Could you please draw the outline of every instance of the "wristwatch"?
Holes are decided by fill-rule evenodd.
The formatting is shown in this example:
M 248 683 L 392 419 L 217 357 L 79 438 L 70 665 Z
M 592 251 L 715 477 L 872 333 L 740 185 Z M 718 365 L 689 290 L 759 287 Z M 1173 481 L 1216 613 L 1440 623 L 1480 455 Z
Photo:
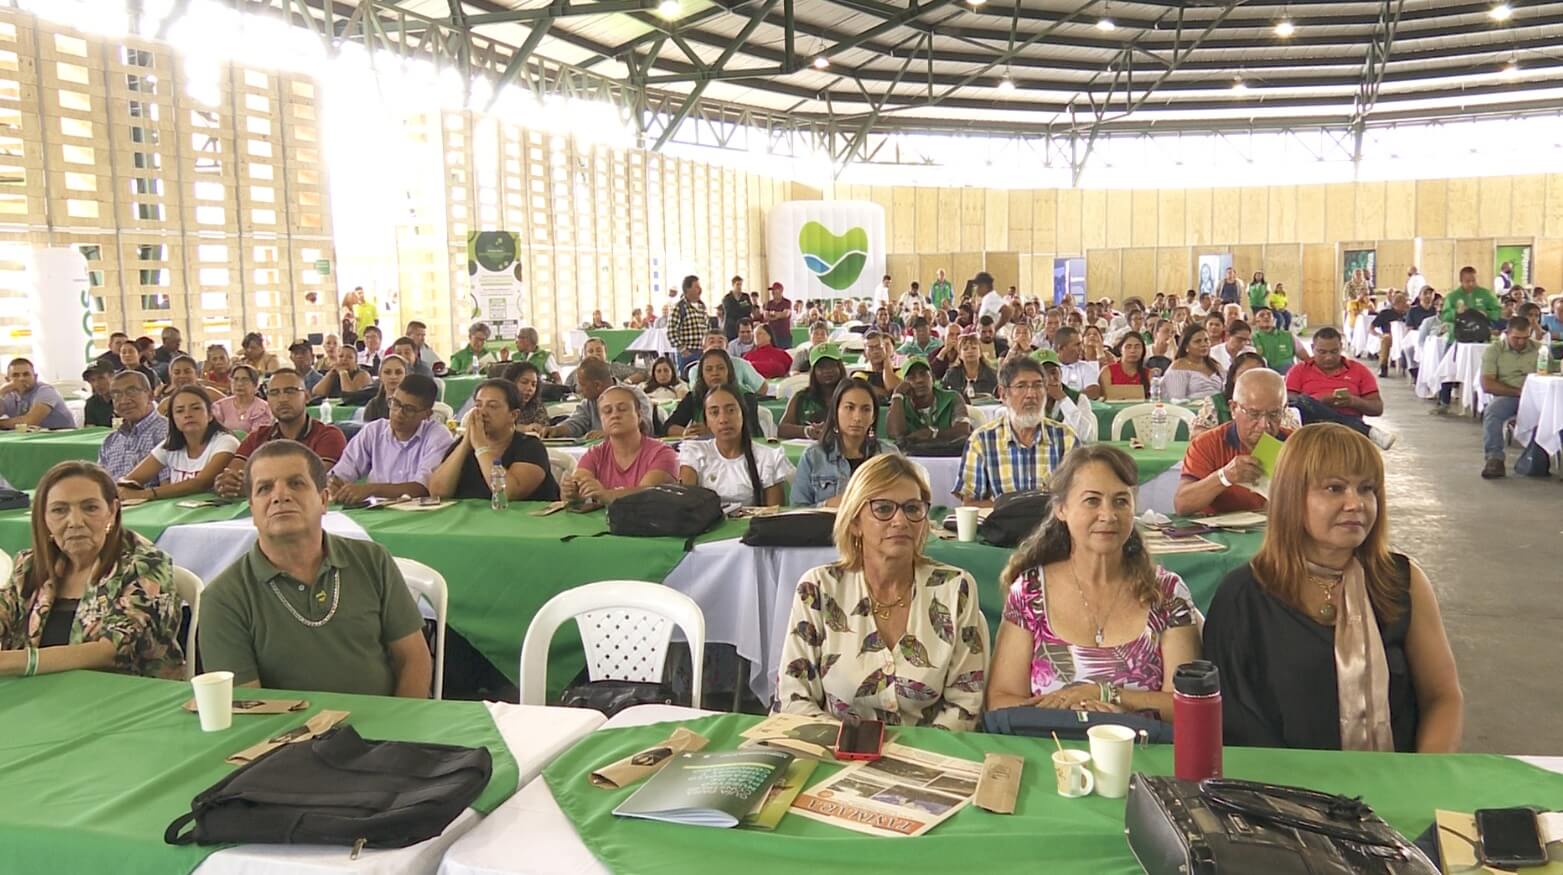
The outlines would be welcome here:
M 1220 483 L 1225 487 L 1232 487 L 1233 485 L 1225 470 L 1225 466 L 1224 466 L 1218 470 L 1217 475 Z

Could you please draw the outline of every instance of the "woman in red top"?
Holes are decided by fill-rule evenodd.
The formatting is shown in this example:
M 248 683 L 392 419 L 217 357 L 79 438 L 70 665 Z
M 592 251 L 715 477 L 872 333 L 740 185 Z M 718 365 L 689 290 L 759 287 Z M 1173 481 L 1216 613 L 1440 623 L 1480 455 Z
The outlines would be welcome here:
M 754 329 L 755 347 L 742 357 L 750 363 L 761 376 L 770 379 L 784 378 L 788 375 L 792 362 L 792 356 L 786 351 L 775 346 L 769 328 L 765 325 L 757 325 Z
M 1099 385 L 1104 397 L 1123 398 L 1120 390 L 1108 396 L 1108 386 L 1129 387 L 1139 387 L 1141 399 L 1148 396 L 1149 382 L 1149 372 L 1144 366 L 1147 349 L 1143 336 L 1135 332 L 1129 332 L 1120 343 L 1117 353 L 1117 361 L 1100 370 Z

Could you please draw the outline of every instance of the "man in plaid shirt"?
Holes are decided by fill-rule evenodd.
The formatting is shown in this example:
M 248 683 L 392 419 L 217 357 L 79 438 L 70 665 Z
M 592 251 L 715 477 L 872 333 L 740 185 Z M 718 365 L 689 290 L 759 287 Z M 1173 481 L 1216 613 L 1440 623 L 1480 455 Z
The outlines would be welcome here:
M 682 280 L 683 297 L 674 308 L 668 320 L 667 333 L 670 342 L 679 355 L 677 372 L 681 372 L 699 357 L 704 336 L 711 322 L 705 305 L 701 300 L 702 289 L 697 275 L 689 275 Z
M 115 416 L 122 420 L 122 424 L 105 438 L 99 449 L 98 463 L 117 481 L 129 474 L 157 446 L 167 439 L 168 420 L 156 414 L 152 403 L 150 382 L 140 371 L 124 370 L 115 375 L 111 382 L 109 395 Z
M 1046 383 L 1041 363 L 1028 356 L 1013 356 L 1006 359 L 999 373 L 1000 392 L 1005 408 L 1002 415 L 974 430 L 969 437 L 954 491 L 969 506 L 990 506 L 1002 494 L 1046 488 L 1050 475 L 1061 463 L 1065 455 L 1079 443 L 1077 435 L 1067 425 L 1044 418 Z

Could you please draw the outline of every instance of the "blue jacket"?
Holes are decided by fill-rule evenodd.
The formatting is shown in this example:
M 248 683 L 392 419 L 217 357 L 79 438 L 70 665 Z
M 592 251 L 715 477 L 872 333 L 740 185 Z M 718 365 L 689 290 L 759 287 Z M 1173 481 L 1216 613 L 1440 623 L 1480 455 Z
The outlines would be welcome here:
M 794 481 L 791 489 L 790 502 L 793 506 L 810 507 L 817 506 L 844 491 L 852 473 L 851 465 L 838 448 L 828 452 L 817 441 L 804 452 L 797 467 Z M 889 441 L 878 439 L 879 452 L 899 454 L 899 450 Z

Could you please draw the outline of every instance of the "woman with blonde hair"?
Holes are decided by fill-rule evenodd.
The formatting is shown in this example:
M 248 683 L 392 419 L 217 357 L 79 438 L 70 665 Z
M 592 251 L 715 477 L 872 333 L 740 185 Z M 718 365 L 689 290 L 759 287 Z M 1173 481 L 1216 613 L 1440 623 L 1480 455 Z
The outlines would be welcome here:
M 1013 553 L 1000 579 L 1009 588 L 995 651 L 987 702 L 989 709 L 1032 704 L 1040 708 L 1119 712 L 1154 712 L 1159 719 L 1172 720 L 1171 680 L 1177 667 L 1200 656 L 1200 640 L 1191 595 L 1180 577 L 1152 562 L 1134 526 L 1137 471 L 1133 458 L 1113 447 L 1093 443 L 1073 449 L 1050 479 L 1052 502 L 1046 521 Z
M 928 559 L 923 552 L 932 491 L 918 466 L 899 455 L 881 454 L 864 463 L 850 479 L 838 509 L 833 534 L 840 561 L 806 571 L 798 585 L 783 646 L 777 693 L 779 711 L 794 714 L 882 720 L 886 723 L 972 730 L 981 711 L 988 655 L 988 627 L 978 605 L 978 587 L 969 572 Z
M 1226 744 L 1249 746 L 1415 752 L 1453 752 L 1459 749 L 1463 719 L 1463 695 L 1433 589 L 1421 567 L 1389 547 L 1382 454 L 1368 438 L 1339 424 L 1314 424 L 1292 433 L 1278 462 L 1269 499 L 1269 521 L 1262 546 L 1250 563 L 1229 573 L 1213 598 L 1205 631 L 1205 656 L 1220 668 Z

